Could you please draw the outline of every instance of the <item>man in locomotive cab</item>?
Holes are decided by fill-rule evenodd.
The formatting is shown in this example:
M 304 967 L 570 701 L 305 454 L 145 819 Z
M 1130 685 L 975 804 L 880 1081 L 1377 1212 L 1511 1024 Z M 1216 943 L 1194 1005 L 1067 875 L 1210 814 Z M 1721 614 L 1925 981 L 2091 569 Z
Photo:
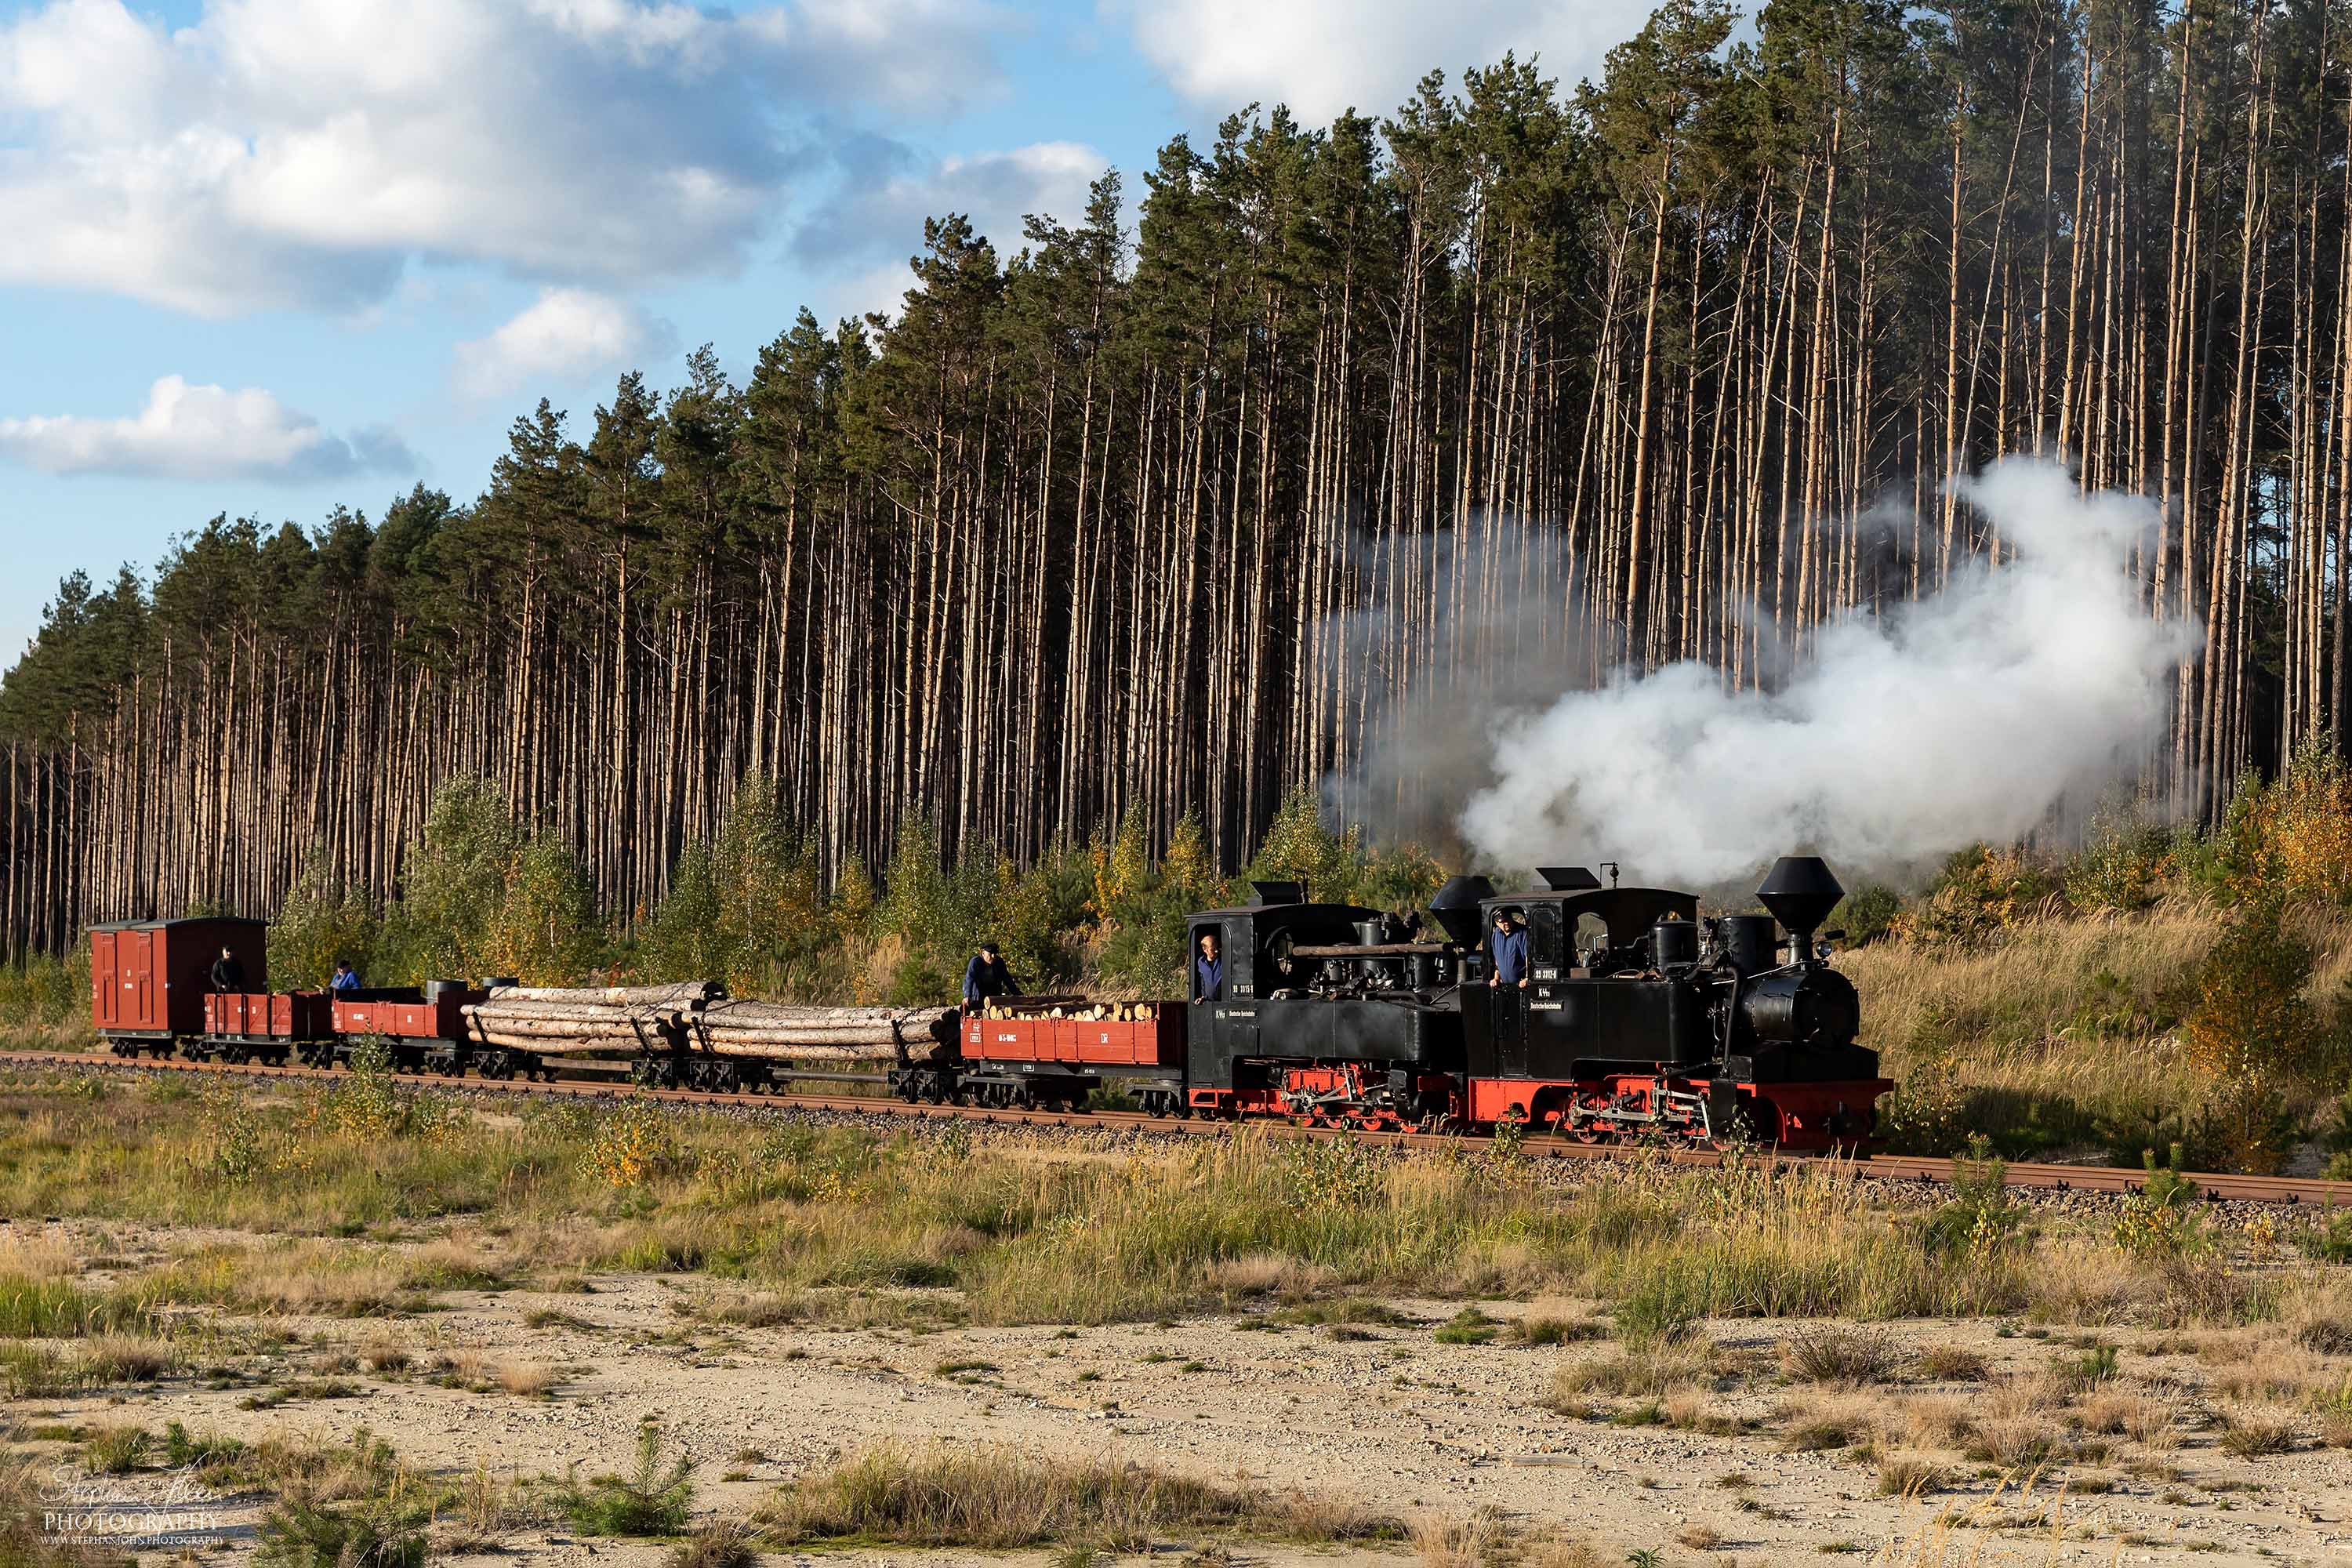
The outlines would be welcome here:
M 1018 995 L 1019 992 L 993 941 L 982 942 L 968 966 L 963 981 L 963 1000 L 968 1010 L 981 1008 L 990 998 L 1000 995 Z
M 1508 911 L 1497 909 L 1494 917 L 1494 927 L 1489 943 L 1491 964 L 1488 983 L 1493 986 L 1511 985 L 1524 989 L 1528 984 L 1528 941 L 1526 929 L 1514 921 Z
M 1213 930 L 1204 930 L 1199 938 L 1198 950 L 1193 962 L 1193 1000 L 1202 1003 L 1223 1000 L 1223 971 L 1219 935 Z
M 215 990 L 221 994 L 243 992 L 246 977 L 244 968 L 230 948 L 225 945 L 221 948 L 219 956 L 210 970 L 210 979 Z

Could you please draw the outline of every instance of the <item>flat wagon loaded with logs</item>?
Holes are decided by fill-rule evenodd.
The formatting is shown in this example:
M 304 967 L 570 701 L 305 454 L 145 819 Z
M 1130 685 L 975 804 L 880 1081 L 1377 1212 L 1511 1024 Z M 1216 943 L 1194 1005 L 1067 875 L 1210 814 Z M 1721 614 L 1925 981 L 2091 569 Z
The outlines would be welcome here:
M 885 1082 L 884 1068 L 930 1057 L 955 1039 L 955 1009 L 795 1005 L 730 998 L 716 982 L 689 982 L 667 986 L 584 989 L 494 986 L 463 1009 L 468 1039 L 482 1047 L 626 1061 L 631 1080 L 650 1087 L 681 1087 L 712 1091 L 764 1090 L 783 1080 Z
M 1765 912 L 1701 916 L 1693 893 L 1608 886 L 1580 866 L 1543 869 L 1543 888 L 1501 894 L 1483 877 L 1454 877 L 1429 904 L 1442 936 L 1372 909 L 1311 901 L 1298 884 L 1260 883 L 1250 905 L 1189 916 L 1189 994 L 1175 1001 L 1116 1002 L 1070 995 L 992 998 L 977 1009 L 803 1006 L 736 999 L 710 981 L 645 987 L 553 988 L 441 980 L 415 989 L 271 994 L 261 988 L 258 921 L 249 930 L 109 927 L 93 934 L 93 1024 L 116 1050 L 333 1065 L 363 1048 L 386 1050 L 396 1068 L 499 1078 L 601 1077 L 653 1088 L 762 1091 L 797 1081 L 866 1083 L 912 1101 L 1009 1108 L 1082 1108 L 1102 1090 L 1118 1091 L 1153 1115 L 1261 1118 L 1368 1130 L 1524 1127 L 1592 1143 L 1635 1139 L 1699 1146 L 1740 1139 L 1804 1150 L 1854 1145 L 1872 1137 L 1877 1100 L 1893 1089 L 1858 1039 L 1859 999 L 1815 935 L 1843 891 L 1819 858 L 1784 857 L 1757 890 Z M 249 951 L 254 992 L 213 990 L 198 1013 L 170 987 L 194 980 L 204 950 Z

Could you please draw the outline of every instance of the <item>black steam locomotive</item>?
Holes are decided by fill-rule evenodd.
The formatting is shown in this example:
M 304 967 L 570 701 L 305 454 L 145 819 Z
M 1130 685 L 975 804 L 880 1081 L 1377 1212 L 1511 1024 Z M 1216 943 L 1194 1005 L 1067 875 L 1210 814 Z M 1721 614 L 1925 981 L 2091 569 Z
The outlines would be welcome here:
M 895 1077 L 902 1095 L 1019 1105 L 1073 1105 L 1098 1088 L 1122 1086 L 1155 1113 L 1288 1121 L 1370 1130 L 1523 1127 L 1595 1143 L 1641 1138 L 1707 1145 L 1741 1138 L 1802 1150 L 1861 1143 L 1874 1131 L 1876 1100 L 1891 1089 L 1874 1052 L 1858 1046 L 1859 999 L 1815 935 L 1843 889 L 1820 858 L 1790 856 L 1777 862 L 1757 893 L 1768 914 L 1700 917 L 1694 893 L 1603 885 L 1583 867 L 1545 869 L 1543 889 L 1501 895 L 1485 877 L 1454 877 L 1431 903 L 1442 939 L 1371 908 L 1309 901 L 1297 883 L 1258 883 L 1251 905 L 1191 916 L 1191 947 L 1213 934 L 1223 966 L 1214 994 L 1193 993 L 1145 1023 L 1076 1023 L 1006 1007 L 963 1019 L 956 1047 Z M 1525 984 L 1499 984 L 1488 931 L 1499 912 L 1527 943 Z

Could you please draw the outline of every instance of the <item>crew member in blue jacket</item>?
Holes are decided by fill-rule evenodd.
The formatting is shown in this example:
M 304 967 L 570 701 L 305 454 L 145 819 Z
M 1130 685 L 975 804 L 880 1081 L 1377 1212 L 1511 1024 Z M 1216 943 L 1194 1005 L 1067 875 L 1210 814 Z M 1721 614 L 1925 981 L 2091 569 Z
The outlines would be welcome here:
M 1515 925 L 1507 912 L 1499 910 L 1495 915 L 1490 948 L 1492 963 L 1489 984 L 1496 986 L 1508 984 L 1525 988 L 1528 984 L 1528 941 L 1526 931 Z
M 979 1008 L 990 998 L 1000 995 L 1018 995 L 1019 991 L 992 941 L 984 941 L 979 946 L 975 954 L 969 963 L 963 980 L 962 994 L 966 1008 Z
M 336 993 L 352 992 L 361 988 L 362 983 L 351 962 L 347 960 L 339 960 L 331 981 L 331 989 Z
M 1212 1002 L 1223 999 L 1223 970 L 1219 937 L 1213 931 L 1203 931 L 1199 941 L 1199 951 L 1193 964 L 1195 981 L 1194 1000 L 1201 1002 Z

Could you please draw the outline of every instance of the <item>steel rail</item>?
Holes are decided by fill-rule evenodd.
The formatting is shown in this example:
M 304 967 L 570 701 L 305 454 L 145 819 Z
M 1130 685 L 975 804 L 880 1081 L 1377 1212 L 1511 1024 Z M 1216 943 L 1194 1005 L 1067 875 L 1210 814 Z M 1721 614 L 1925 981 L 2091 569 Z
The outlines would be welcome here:
M 906 1101 L 894 1097 L 714 1091 L 642 1087 L 620 1077 L 562 1079 L 546 1082 L 401 1071 L 395 1081 L 425 1088 L 495 1092 L 551 1099 L 648 1099 L 684 1105 L 756 1107 L 927 1120 L 966 1120 L 1004 1124 L 1192 1136 L 1218 1136 L 1239 1125 L 1251 1125 L 1281 1136 L 1352 1141 L 1426 1151 L 1487 1140 L 1484 1136 L 1311 1127 L 1269 1118 L 1243 1123 L 1224 1120 L 1159 1118 L 1139 1112 L 1013 1110 Z M 1948 1159 L 1879 1154 L 1827 1156 L 1764 1151 L 1741 1156 L 1713 1150 L 1580 1143 L 1557 1137 L 1529 1136 L 1520 1145 L 1532 1157 L 1606 1162 L 1641 1156 L 1694 1167 L 1711 1167 L 1738 1156 L 1790 1166 L 1824 1158 L 1842 1158 L 1864 1177 L 1928 1185 L 1951 1184 L 1963 1163 Z M 110 1053 L 0 1049 L 0 1067 L 92 1068 L 111 1071 L 201 1074 L 265 1080 L 350 1079 L 342 1069 L 167 1058 L 119 1058 Z M 2352 1206 L 2352 1184 L 2315 1178 L 2185 1172 L 2210 1199 L 2334 1207 Z M 2022 1188 L 2122 1194 L 2139 1190 L 2146 1173 L 2129 1168 L 2035 1163 L 2006 1163 L 2005 1184 Z

